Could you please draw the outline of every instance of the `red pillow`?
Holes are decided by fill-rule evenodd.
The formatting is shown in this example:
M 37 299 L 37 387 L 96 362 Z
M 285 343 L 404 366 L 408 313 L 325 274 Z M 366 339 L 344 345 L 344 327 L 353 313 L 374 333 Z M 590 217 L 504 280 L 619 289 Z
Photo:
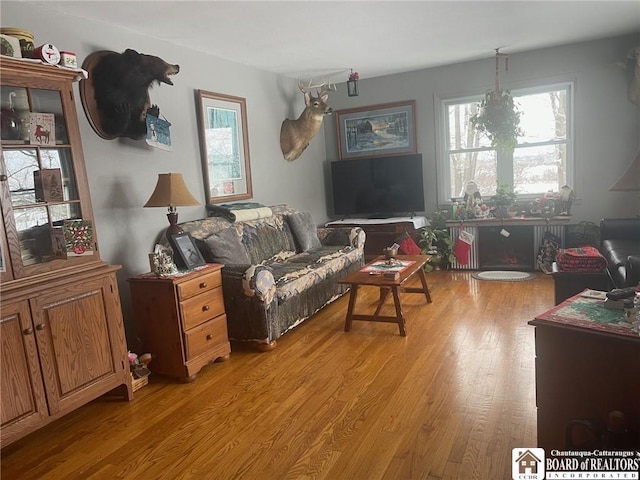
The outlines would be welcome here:
M 421 249 L 415 242 L 411 236 L 405 233 L 406 237 L 398 243 L 399 245 L 399 250 L 401 254 L 410 255 L 417 255 L 421 254 Z

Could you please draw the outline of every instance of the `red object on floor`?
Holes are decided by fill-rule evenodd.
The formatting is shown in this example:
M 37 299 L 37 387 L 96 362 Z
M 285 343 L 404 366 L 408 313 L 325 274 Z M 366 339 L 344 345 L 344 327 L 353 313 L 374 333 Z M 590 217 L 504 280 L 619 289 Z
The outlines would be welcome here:
M 409 234 L 405 234 L 406 236 L 402 241 L 398 242 L 399 246 L 400 253 L 407 255 L 418 255 L 422 253 L 420 248 Z

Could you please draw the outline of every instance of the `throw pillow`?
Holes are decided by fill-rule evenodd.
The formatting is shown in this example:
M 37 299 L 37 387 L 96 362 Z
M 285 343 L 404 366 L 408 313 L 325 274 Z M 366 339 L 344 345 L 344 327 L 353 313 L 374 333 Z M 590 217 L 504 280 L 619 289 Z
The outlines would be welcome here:
M 399 245 L 399 253 L 406 255 L 421 255 L 421 250 L 420 248 L 409 234 L 405 232 L 394 241 Z
M 299 248 L 302 251 L 307 251 L 319 249 L 322 246 L 317 234 L 317 227 L 313 220 L 310 212 L 297 212 L 287 216 L 287 220 L 295 238 Z
M 218 263 L 227 265 L 236 264 L 249 264 L 251 263 L 247 252 L 235 227 L 229 227 L 211 235 L 204 240 L 208 255 L 204 255 L 206 260 L 214 263 Z

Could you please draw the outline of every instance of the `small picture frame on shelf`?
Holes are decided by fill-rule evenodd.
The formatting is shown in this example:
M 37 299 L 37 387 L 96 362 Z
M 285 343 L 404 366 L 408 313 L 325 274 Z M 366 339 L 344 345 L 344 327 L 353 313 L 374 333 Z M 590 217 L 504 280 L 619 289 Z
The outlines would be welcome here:
M 61 169 L 57 168 L 51 169 L 43 169 L 45 168 L 33 171 L 35 194 L 36 202 L 64 202 L 64 197 Z
M 78 219 L 63 220 L 63 232 L 66 249 L 66 257 L 77 256 L 94 255 L 94 242 L 92 222 L 90 220 Z
M 206 263 L 202 255 L 196 245 L 191 235 L 187 231 L 179 234 L 171 236 L 171 245 L 174 251 L 174 261 L 179 268 L 184 269 L 191 270 L 199 266 L 205 265 Z

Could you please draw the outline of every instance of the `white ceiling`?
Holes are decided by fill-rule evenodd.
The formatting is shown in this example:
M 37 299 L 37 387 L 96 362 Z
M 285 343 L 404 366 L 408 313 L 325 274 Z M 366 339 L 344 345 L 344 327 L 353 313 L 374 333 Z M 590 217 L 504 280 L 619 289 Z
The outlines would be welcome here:
M 636 32 L 640 34 L 640 1 L 355 1 L 181 1 L 50 1 L 31 2 L 72 16 L 112 25 L 237 62 L 294 78 L 327 77 L 333 82 L 345 81 L 348 70 L 352 68 L 366 78 L 491 57 L 497 47 L 506 54 Z M 142 52 L 160 56 L 160 52 Z

